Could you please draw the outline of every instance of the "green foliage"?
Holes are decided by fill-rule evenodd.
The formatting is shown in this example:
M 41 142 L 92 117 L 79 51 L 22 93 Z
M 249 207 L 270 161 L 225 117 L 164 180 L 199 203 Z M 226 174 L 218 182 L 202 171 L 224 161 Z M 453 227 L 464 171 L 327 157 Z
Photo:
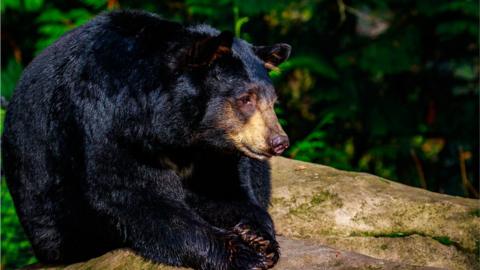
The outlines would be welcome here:
M 415 65 L 418 65 L 420 61 L 419 56 L 419 52 L 417 52 L 417 48 L 419 48 L 419 33 L 413 26 L 397 36 L 387 36 L 373 42 L 361 50 L 359 53 L 358 65 L 360 69 L 371 74 L 375 77 L 391 74 L 395 74 L 408 71 Z
M 443 15 L 449 13 L 457 12 L 461 15 L 465 15 L 469 16 L 474 17 L 478 16 L 478 12 L 479 8 L 478 1 L 470 0 L 465 0 L 461 1 L 417 1 L 417 7 L 419 11 L 426 16 L 434 16 Z
M 4 125 L 3 124 L 5 117 L 6 111 L 2 108 L 0 108 L 0 134 L 3 134 Z
M 8 24 L 2 31 L 2 67 L 1 82 L 2 106 L 10 99 L 21 72 L 33 57 L 63 34 L 88 20 L 105 9 L 132 8 L 153 11 L 166 18 L 189 23 L 205 22 L 223 30 L 233 31 L 235 35 L 256 44 L 291 43 L 293 50 L 291 58 L 270 74 L 277 88 L 280 102 L 275 108 L 279 118 L 293 142 L 287 156 L 307 161 L 322 163 L 342 169 L 365 171 L 412 185 L 456 195 L 473 196 L 462 186 L 459 154 L 463 157 L 467 178 L 478 191 L 479 123 L 478 119 L 479 39 L 479 2 L 472 0 L 447 1 L 359 0 L 327 1 L 255 0 L 175 0 L 171 1 L 149 0 L 76 0 L 72 1 L 50 0 L 2 0 L 1 4 L 2 22 Z M 19 224 L 7 188 L 2 180 L 2 267 L 14 268 L 32 262 L 32 255 Z M 438 238 L 437 241 L 449 244 L 448 239 Z M 3 107 L 0 113 L 2 120 L 6 112 Z M 393 234 L 387 237 L 403 237 Z
M 305 68 L 312 72 L 316 73 L 317 75 L 322 76 L 329 79 L 338 79 L 338 75 L 336 71 L 326 61 L 321 58 L 317 56 L 297 56 L 291 58 L 283 63 L 279 66 L 280 70 L 276 71 L 271 71 L 270 74 L 273 79 L 275 79 L 290 70 L 301 68 Z
M 89 6 L 95 8 L 93 9 L 98 9 L 105 8 L 107 5 L 108 0 L 82 0 L 82 2 Z
M 3 13 L 5 9 L 9 8 L 15 10 L 21 9 L 20 8 L 20 3 L 22 2 L 15 0 L 3 0 L 5 1 L 1 1 L 1 9 L 2 13 Z
M 352 169 L 348 164 L 348 158 L 353 152 L 347 148 L 352 146 L 350 144 L 346 144 L 345 149 L 338 149 L 329 145 L 326 139 L 327 137 L 327 133 L 323 128 L 329 124 L 333 123 L 335 115 L 331 113 L 323 117 L 321 121 L 304 139 L 297 142 L 291 147 L 290 154 L 293 158 L 300 160 L 311 162 L 320 159 L 325 163 L 341 169 Z
M 84 9 L 73 9 L 67 12 L 64 12 L 54 8 L 45 10 L 37 19 L 36 22 L 38 26 L 38 31 L 41 37 L 36 41 L 35 47 L 38 53 L 56 40 L 67 31 L 72 29 L 88 21 L 93 15 L 88 11 Z
M 15 60 L 14 58 L 10 58 L 4 68 L 2 68 L 1 77 L 1 90 L 2 96 L 8 99 L 10 99 L 14 90 L 16 84 L 18 80 L 23 69 L 22 65 L 16 61 Z
M 26 0 L 22 1 L 14 0 L 5 0 L 1 2 L 1 8 L 2 14 L 7 8 L 9 9 L 18 10 L 22 10 L 27 12 L 31 12 L 39 10 L 43 5 L 44 4 L 44 0 Z

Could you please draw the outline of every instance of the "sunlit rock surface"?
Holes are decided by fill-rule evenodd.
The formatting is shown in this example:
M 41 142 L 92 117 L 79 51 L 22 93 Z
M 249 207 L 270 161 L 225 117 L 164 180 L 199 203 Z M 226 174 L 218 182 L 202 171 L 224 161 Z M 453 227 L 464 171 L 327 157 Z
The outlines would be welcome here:
M 478 250 L 480 235 L 480 205 L 478 200 L 449 196 L 407 186 L 368 174 L 342 171 L 325 166 L 295 161 L 283 158 L 274 158 L 272 162 L 273 172 L 273 205 L 270 211 L 275 221 L 279 233 L 290 238 L 307 239 L 336 248 L 360 253 L 377 258 L 398 261 L 410 264 L 443 267 L 450 269 L 480 269 L 478 258 Z
M 478 250 L 480 235 L 480 206 L 478 201 L 434 193 L 400 184 L 370 174 L 340 171 L 329 167 L 281 158 L 272 158 L 273 189 L 271 213 L 276 223 L 282 253 L 282 257 L 275 269 L 333 269 L 437 269 L 433 267 L 448 269 L 480 269 Z M 167 266 L 157 265 L 146 261 L 129 250 L 117 250 L 86 262 L 60 267 L 35 266 L 39 269 L 69 269 L 73 270 L 88 269 L 146 269 L 182 269 Z

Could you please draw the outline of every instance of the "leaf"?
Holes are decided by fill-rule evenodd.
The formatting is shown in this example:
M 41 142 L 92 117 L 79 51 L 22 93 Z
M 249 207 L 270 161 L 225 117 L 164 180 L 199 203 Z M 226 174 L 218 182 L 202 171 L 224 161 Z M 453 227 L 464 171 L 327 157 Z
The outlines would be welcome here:
M 223 0 L 214 2 L 202 0 L 187 0 L 186 2 L 188 13 L 192 15 L 196 15 L 214 17 L 218 17 L 227 12 L 232 12 L 232 8 L 233 6 L 232 1 L 228 0 Z
M 475 69 L 473 65 L 471 64 L 464 63 L 455 68 L 453 72 L 454 72 L 454 76 L 457 78 L 467 80 L 472 80 L 476 79 L 477 75 L 475 71 Z
M 305 68 L 313 72 L 326 78 L 333 79 L 338 79 L 338 75 L 336 71 L 324 60 L 318 57 L 314 56 L 298 56 L 300 57 L 295 57 L 288 60 L 283 63 L 279 65 L 280 71 L 271 71 L 270 74 L 271 77 L 274 78 L 280 77 L 283 72 L 297 68 Z
M 0 135 L 3 134 L 4 126 L 4 122 L 6 111 L 2 108 L 0 108 Z
M 3 97 L 8 100 L 11 98 L 17 82 L 20 77 L 23 68 L 21 64 L 17 63 L 14 58 L 10 58 L 7 63 L 6 67 L 2 70 L 1 75 L 1 92 Z
M 260 0 L 235 0 L 233 1 L 235 5 L 236 6 L 240 8 L 241 15 L 242 14 L 248 16 L 254 16 L 263 13 L 269 12 L 273 10 L 283 9 L 286 6 L 287 2 L 283 1 Z
M 290 151 L 290 155 L 296 159 L 307 161 L 311 161 L 315 157 L 320 156 L 319 151 L 324 149 L 327 147 L 326 138 L 326 132 L 321 129 L 326 125 L 332 123 L 335 115 L 330 113 L 323 117 L 323 118 L 317 125 L 311 133 L 309 134 L 302 140 L 297 141 L 292 147 Z
M 38 23 L 55 22 L 62 22 L 65 18 L 66 17 L 64 13 L 63 14 L 60 10 L 53 8 L 49 8 L 41 13 L 36 19 L 37 24 Z
M 8 8 L 14 10 L 19 10 L 20 8 L 20 1 L 16 0 L 2 0 L 1 2 L 0 0 L 1 6 L 1 11 L 3 16 L 4 11 Z
M 241 35 L 241 29 L 243 25 L 249 21 L 249 18 L 247 17 L 241 17 L 243 18 L 239 18 L 235 23 L 235 35 L 236 37 L 240 37 Z
M 216 16 L 218 11 L 219 10 L 215 8 L 196 6 L 192 6 L 188 8 L 188 12 L 193 15 L 197 15 L 212 16 Z
M 108 0 L 81 0 L 83 3 L 96 9 L 105 8 L 107 5 Z
M 24 5 L 26 10 L 29 11 L 36 11 L 40 9 L 43 5 L 44 1 L 42 0 L 24 0 Z
M 70 30 L 87 22 L 93 16 L 88 10 L 84 9 L 73 9 L 66 13 L 61 11 L 57 9 L 48 9 L 36 19 L 36 22 L 40 24 L 38 30 L 41 36 L 35 44 L 36 51 L 37 53 L 47 47 L 54 42 L 61 36 L 66 32 Z
M 457 36 L 461 34 L 466 33 L 474 37 L 478 37 L 478 25 L 477 23 L 466 20 L 454 20 L 456 21 L 443 22 L 438 24 L 436 28 L 436 33 L 439 35 L 445 36 L 444 39 L 447 38 L 451 38 L 455 36 Z
M 93 14 L 88 11 L 89 10 L 83 9 L 73 9 L 67 13 L 67 18 L 68 18 L 74 22 L 72 23 L 76 26 L 83 24 L 93 17 Z
M 47 24 L 39 27 L 38 32 L 44 35 L 55 39 L 59 37 L 69 29 L 69 27 L 68 25 L 56 24 Z

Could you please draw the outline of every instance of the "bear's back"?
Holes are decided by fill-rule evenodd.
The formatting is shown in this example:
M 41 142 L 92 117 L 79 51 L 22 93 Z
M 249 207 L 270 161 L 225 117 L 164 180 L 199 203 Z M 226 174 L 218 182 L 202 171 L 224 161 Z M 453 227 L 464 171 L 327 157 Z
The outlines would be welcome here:
M 86 76 L 104 76 L 106 72 L 125 72 L 124 76 L 128 75 L 135 65 L 144 64 L 143 61 L 147 60 L 154 54 L 162 50 L 166 51 L 182 41 L 186 32 L 184 27 L 177 23 L 165 20 L 154 14 L 140 11 L 117 11 L 100 14 L 89 22 L 66 33 L 37 56 L 24 70 L 17 86 L 13 99 L 28 89 L 28 96 L 41 91 L 44 100 L 46 93 L 59 84 L 70 86 L 71 82 L 85 81 L 92 78 Z M 41 97 L 31 97 L 36 100 Z
M 96 98 L 100 96 L 116 94 L 116 92 L 134 85 L 138 88 L 152 88 L 161 84 L 168 76 L 168 65 L 171 61 L 168 57 L 173 57 L 170 51 L 183 42 L 186 34 L 185 28 L 180 24 L 162 19 L 157 15 L 140 11 L 117 11 L 100 14 L 85 24 L 66 33 L 37 56 L 25 69 L 22 74 L 8 108 L 9 113 L 5 125 L 8 133 L 9 122 L 14 122 L 18 126 L 25 122 L 31 123 L 29 133 L 35 133 L 44 134 L 45 130 L 41 130 L 32 127 L 39 123 L 43 123 L 48 116 L 61 117 L 63 111 L 68 110 L 69 102 L 79 98 Z

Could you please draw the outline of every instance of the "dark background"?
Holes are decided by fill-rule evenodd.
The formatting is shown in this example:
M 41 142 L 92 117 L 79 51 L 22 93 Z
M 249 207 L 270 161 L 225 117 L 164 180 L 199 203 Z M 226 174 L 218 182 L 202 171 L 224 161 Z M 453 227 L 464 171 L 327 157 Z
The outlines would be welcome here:
M 2 118 L 22 69 L 42 50 L 66 31 L 84 23 L 103 10 L 121 8 L 134 8 L 152 11 L 166 18 L 186 23 L 204 22 L 222 30 L 232 30 L 238 36 L 258 45 L 285 42 L 294 46 L 291 58 L 281 66 L 281 72 L 271 72 L 281 100 L 276 111 L 293 144 L 286 156 L 348 170 L 369 172 L 392 180 L 438 192 L 467 197 L 478 197 L 479 167 L 479 102 L 478 1 L 424 0 L 420 1 L 398 0 L 320 0 L 314 1 L 216 0 L 153 1 L 146 0 L 2 0 L 1 62 Z M 1 233 L 2 269 L 18 267 L 35 261 L 18 222 L 7 188 L 2 179 L 1 202 L 2 224 Z

